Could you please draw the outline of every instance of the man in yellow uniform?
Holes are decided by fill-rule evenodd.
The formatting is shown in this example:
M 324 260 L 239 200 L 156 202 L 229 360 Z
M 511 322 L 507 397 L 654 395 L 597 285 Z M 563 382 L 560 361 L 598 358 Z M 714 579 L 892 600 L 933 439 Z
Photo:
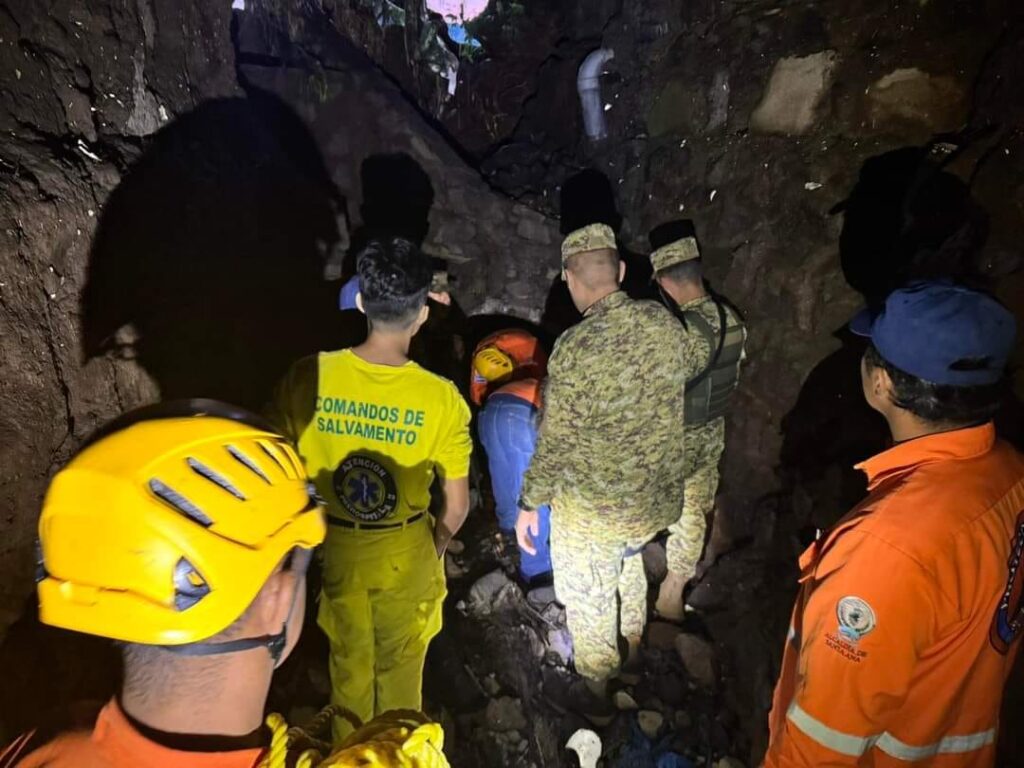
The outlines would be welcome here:
M 308 471 L 327 503 L 329 528 L 325 547 L 323 587 L 318 620 L 329 639 L 332 702 L 351 711 L 364 721 L 391 709 L 420 709 L 424 660 L 429 642 L 440 631 L 445 588 L 443 553 L 468 514 L 468 475 L 471 444 L 468 407 L 453 383 L 421 368 L 407 357 L 411 340 L 428 317 L 426 300 L 431 278 L 430 262 L 410 241 L 397 239 L 371 242 L 357 258 L 361 292 L 356 303 L 368 318 L 369 338 L 357 347 L 319 354 L 296 363 L 282 382 L 273 407 L 273 420 L 295 440 Z M 435 523 L 428 512 L 433 479 L 439 478 L 444 501 Z M 333 725 L 336 741 L 350 733 L 350 723 L 338 717 Z

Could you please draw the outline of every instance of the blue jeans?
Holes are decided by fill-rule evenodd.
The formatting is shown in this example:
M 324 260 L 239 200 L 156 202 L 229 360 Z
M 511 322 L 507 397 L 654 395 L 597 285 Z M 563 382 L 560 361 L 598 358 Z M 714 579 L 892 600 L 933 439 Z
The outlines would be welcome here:
M 498 392 L 489 398 L 479 415 L 479 435 L 487 455 L 499 527 L 505 532 L 514 532 L 518 509 L 518 501 L 523 477 L 533 455 L 537 436 L 536 409 L 532 404 L 516 396 Z M 546 505 L 539 508 L 540 518 L 540 533 L 533 539 L 538 553 L 532 556 L 520 548 L 520 572 L 525 581 L 552 571 L 549 543 L 550 529 L 550 508 Z

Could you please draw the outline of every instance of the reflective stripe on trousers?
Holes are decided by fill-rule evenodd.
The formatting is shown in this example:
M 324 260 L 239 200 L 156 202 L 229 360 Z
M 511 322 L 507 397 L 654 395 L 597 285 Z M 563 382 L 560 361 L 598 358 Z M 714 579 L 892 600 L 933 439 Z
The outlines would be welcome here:
M 958 754 L 974 751 L 995 744 L 996 728 L 971 734 L 945 737 L 931 744 L 916 746 L 901 741 L 887 732 L 864 737 L 847 734 L 831 728 L 813 717 L 793 702 L 788 711 L 786 718 L 809 737 L 823 746 L 841 754 L 854 757 L 862 756 L 873 747 L 897 759 L 908 761 L 919 761 L 941 754 Z

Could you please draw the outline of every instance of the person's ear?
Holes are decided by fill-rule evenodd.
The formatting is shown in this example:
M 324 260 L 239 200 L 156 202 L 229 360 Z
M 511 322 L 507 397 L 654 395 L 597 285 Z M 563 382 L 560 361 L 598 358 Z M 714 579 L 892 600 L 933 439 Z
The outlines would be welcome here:
M 301 576 L 292 571 L 279 567 L 267 580 L 253 604 L 251 619 L 254 625 L 250 629 L 255 636 L 278 634 L 287 621 L 295 600 L 298 587 L 297 581 Z
M 358 310 L 365 315 L 366 314 L 363 301 L 363 297 L 361 292 L 357 292 L 355 299 L 355 303 Z
M 873 394 L 880 400 L 888 402 L 892 400 L 891 394 L 893 387 L 893 382 L 888 372 L 881 366 L 877 366 L 871 372 L 871 382 Z
M 417 316 L 414 326 L 414 334 L 425 324 L 429 316 L 430 312 L 429 304 L 424 303 Z
M 617 282 L 621 285 L 624 280 L 626 271 L 626 265 L 625 261 L 619 260 L 618 278 Z

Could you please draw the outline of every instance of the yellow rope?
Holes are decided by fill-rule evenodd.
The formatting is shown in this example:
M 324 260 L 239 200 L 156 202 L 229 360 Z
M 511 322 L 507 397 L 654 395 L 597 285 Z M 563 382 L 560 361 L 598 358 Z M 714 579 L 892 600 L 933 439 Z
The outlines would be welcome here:
M 271 732 L 271 745 L 259 768 L 285 768 L 289 753 L 311 744 L 315 748 L 305 748 L 297 758 L 294 768 L 450 768 L 443 752 L 444 735 L 441 727 L 419 712 L 402 710 L 385 713 L 364 726 L 353 713 L 338 707 L 328 707 L 320 713 L 306 726 L 289 728 L 283 717 L 275 713 L 268 716 L 266 723 Z M 345 717 L 357 730 L 325 759 L 317 735 L 328 730 L 333 717 Z

